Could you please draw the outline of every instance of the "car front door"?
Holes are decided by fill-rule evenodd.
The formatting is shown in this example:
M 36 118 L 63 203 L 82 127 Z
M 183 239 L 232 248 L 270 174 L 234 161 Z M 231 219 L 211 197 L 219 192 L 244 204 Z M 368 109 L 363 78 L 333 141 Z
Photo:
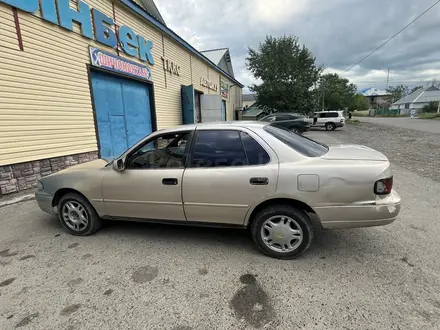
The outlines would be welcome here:
M 188 166 L 184 173 L 183 188 L 183 199 L 185 213 L 188 221 L 239 225 L 243 225 L 246 214 L 251 205 L 265 197 L 275 193 L 278 175 L 278 158 L 271 148 L 257 135 L 251 131 L 244 128 L 235 130 L 228 129 L 220 130 L 197 130 Z
M 192 132 L 181 132 L 179 133 L 165 134 L 147 141 L 126 157 L 125 167 L 123 171 L 110 170 L 103 178 L 103 195 L 106 212 L 109 216 L 125 218 L 168 220 L 186 221 L 182 201 L 182 183 L 186 153 L 189 148 Z

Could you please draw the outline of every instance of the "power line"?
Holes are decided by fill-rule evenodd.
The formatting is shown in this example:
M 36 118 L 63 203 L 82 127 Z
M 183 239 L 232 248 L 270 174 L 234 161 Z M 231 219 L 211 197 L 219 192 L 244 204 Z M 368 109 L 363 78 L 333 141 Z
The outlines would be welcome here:
M 361 63 L 372 55 L 387 44 L 406 29 L 416 21 L 424 15 L 440 2 L 440 0 L 438 0 L 431 6 L 418 16 L 412 21 L 403 28 L 382 44 L 370 53 L 355 64 L 343 72 L 347 72 L 349 71 L 356 66 Z
M 389 85 L 398 84 L 398 83 L 402 84 L 419 83 L 425 83 L 433 81 L 431 80 L 433 79 L 429 79 L 425 80 L 409 81 L 394 81 L 390 80 L 389 83 Z M 357 84 L 386 84 L 386 82 L 382 80 L 378 81 L 365 81 L 361 82 L 351 81 L 352 83 Z

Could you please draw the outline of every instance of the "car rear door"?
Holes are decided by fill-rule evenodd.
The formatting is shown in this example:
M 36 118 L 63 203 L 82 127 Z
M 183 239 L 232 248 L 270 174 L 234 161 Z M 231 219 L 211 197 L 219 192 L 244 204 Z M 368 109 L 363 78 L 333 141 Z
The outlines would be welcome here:
M 266 196 L 274 194 L 276 189 L 278 173 L 278 158 L 272 149 L 256 134 L 250 130 L 244 128 L 240 129 L 226 129 L 212 130 L 202 129 L 196 131 L 188 166 L 184 174 L 182 195 L 186 217 L 189 222 L 216 223 L 239 225 L 243 225 L 246 214 L 251 205 L 260 200 Z

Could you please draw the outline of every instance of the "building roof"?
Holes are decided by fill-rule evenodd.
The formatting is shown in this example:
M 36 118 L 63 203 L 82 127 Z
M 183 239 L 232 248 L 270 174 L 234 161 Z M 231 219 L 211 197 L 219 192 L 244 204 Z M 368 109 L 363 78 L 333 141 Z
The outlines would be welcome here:
M 380 90 L 376 88 L 367 88 L 360 91 L 360 93 L 366 97 L 377 96 L 384 96 L 391 95 L 391 94 L 384 90 Z
M 230 75 L 234 76 L 234 72 L 233 69 L 230 55 L 229 50 L 228 48 L 221 48 L 219 49 L 206 50 L 200 52 L 214 63 L 219 66 L 224 70 L 228 72 Z M 222 62 L 223 58 L 225 62 L 223 64 Z
M 213 62 L 218 64 L 221 60 L 225 54 L 227 52 L 228 48 L 221 48 L 223 49 L 204 50 L 201 51 L 202 55 L 203 54 Z
M 166 26 L 166 24 L 158 9 L 153 0 L 140 0 L 145 10 L 152 16 L 164 25 Z
M 242 97 L 242 101 L 256 101 L 256 95 L 254 94 L 243 94 Z
M 139 5 L 135 0 L 120 0 L 121 3 L 139 15 L 144 19 L 160 30 L 166 34 L 183 47 L 187 49 L 191 53 L 203 60 L 217 71 L 221 73 L 240 87 L 243 88 L 244 86 L 229 73 L 220 67 L 205 56 L 172 30 L 163 23 L 149 13 L 144 7 Z
M 440 99 L 440 89 L 434 86 L 432 86 L 425 88 L 421 88 L 417 90 L 403 98 L 393 103 L 393 105 L 405 104 L 410 103 L 426 103 L 432 101 L 439 101 Z

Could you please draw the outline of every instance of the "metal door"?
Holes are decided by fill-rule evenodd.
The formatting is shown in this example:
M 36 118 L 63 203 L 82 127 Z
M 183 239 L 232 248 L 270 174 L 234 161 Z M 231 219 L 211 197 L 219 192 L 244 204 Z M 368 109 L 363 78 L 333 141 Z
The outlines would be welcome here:
M 195 105 L 194 94 L 194 90 L 193 85 L 188 85 L 190 86 L 182 86 L 181 90 L 182 106 L 182 110 L 183 124 L 190 124 L 194 123 L 194 111 Z
M 226 101 L 222 100 L 222 120 L 225 121 L 226 121 Z
M 151 116 L 148 86 L 139 82 L 132 80 L 118 77 L 104 73 L 91 71 L 93 95 L 99 139 L 99 145 L 101 157 L 108 157 L 110 158 L 118 156 L 145 136 L 152 132 Z
M 222 121 L 222 102 L 221 95 L 200 95 L 201 102 L 202 122 L 207 122 Z

